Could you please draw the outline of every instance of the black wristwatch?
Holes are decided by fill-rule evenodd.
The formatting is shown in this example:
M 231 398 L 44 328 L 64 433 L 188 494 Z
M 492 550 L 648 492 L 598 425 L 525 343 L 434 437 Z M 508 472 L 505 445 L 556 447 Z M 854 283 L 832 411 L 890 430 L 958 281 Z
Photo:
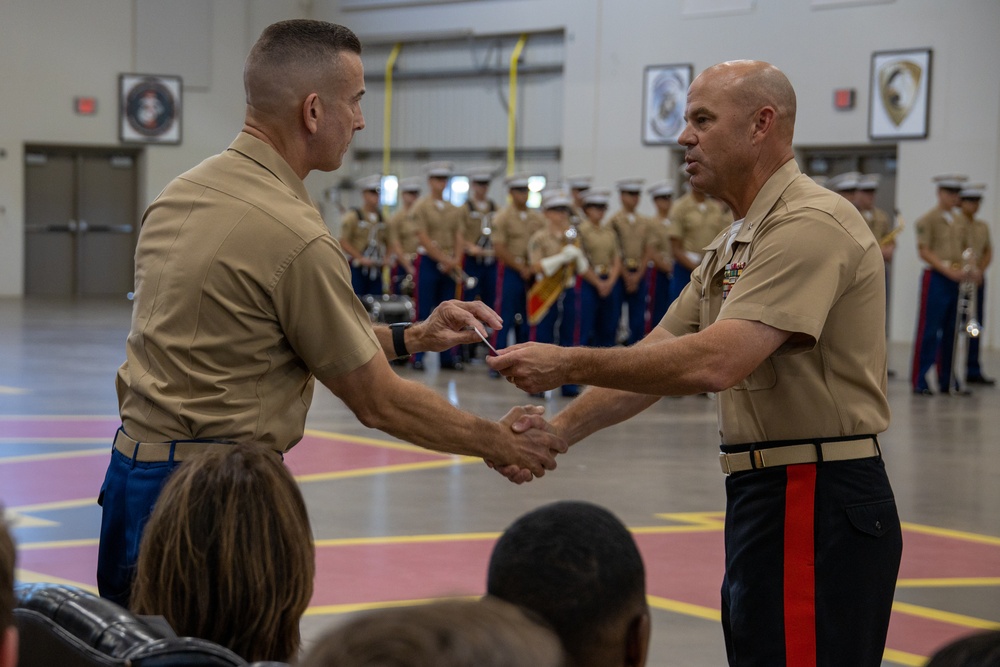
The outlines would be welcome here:
M 411 322 L 390 323 L 389 327 L 392 333 L 392 338 L 394 350 L 397 358 L 409 356 L 409 353 L 406 347 L 404 335 L 405 330 L 411 326 Z

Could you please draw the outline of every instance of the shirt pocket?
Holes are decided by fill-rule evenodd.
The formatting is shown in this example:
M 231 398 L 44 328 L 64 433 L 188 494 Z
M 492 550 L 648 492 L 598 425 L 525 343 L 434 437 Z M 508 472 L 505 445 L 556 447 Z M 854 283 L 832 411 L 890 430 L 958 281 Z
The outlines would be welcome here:
M 734 386 L 734 389 L 749 391 L 772 389 L 776 383 L 776 375 L 771 358 L 767 358 L 743 380 Z

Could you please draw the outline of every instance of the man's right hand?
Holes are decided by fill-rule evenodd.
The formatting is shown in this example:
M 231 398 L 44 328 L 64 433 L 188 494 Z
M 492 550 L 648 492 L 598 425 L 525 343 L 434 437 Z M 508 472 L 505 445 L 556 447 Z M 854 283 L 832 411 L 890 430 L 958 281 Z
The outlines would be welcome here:
M 555 456 L 568 451 L 568 444 L 542 416 L 545 410 L 544 406 L 525 405 L 512 408 L 499 422 L 506 427 L 506 432 L 512 440 L 513 458 L 503 464 L 499 464 L 487 459 L 487 464 L 515 483 L 521 484 L 534 478 L 544 476 L 546 470 L 552 470 L 556 468 Z

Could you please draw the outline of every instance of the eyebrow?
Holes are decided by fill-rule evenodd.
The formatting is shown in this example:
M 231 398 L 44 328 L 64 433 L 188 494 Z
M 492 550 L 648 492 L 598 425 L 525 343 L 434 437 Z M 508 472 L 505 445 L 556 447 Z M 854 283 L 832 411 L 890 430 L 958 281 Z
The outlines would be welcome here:
M 711 111 L 706 107 L 700 106 L 690 111 L 685 113 L 684 118 L 686 121 L 693 117 L 701 115 L 705 115 L 715 119 L 716 114 Z

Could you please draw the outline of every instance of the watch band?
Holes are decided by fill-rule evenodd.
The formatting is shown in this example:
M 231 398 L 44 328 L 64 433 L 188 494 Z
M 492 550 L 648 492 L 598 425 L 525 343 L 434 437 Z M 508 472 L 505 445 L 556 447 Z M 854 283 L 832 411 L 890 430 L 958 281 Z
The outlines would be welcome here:
M 406 357 L 410 354 L 405 345 L 405 330 L 410 327 L 412 323 L 408 322 L 390 324 L 394 351 L 397 357 Z

